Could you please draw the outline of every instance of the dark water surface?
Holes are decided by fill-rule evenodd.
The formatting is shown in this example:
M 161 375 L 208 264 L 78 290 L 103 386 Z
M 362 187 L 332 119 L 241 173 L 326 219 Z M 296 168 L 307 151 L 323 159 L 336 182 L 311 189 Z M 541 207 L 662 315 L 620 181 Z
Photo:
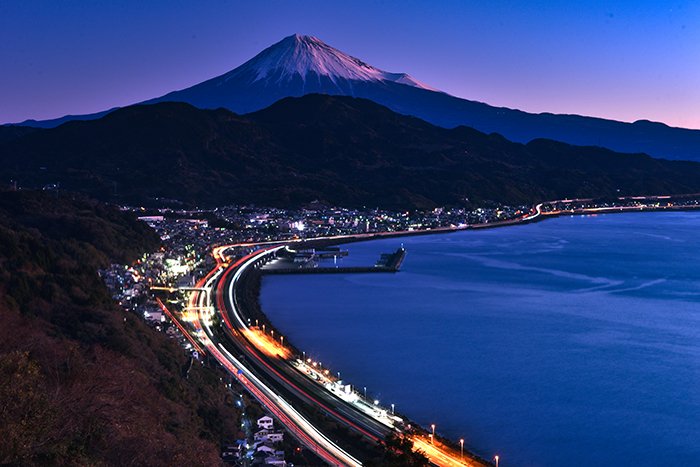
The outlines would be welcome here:
M 541 223 L 483 231 L 384 240 L 347 245 L 351 255 L 342 264 L 374 264 L 380 253 L 392 251 L 404 242 L 408 252 L 400 274 L 269 276 L 263 282 L 262 305 L 271 320 L 290 340 L 370 394 L 422 424 L 436 423 L 438 433 L 454 438 L 464 437 L 467 445 L 487 457 L 500 453 L 503 466 L 700 466 L 700 213 L 644 213 L 552 219 Z

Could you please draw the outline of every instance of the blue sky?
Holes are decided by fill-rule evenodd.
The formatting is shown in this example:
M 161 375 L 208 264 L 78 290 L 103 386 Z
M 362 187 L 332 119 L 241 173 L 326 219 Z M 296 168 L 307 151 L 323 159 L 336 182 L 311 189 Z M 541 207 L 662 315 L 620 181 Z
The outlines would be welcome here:
M 56 1 L 8 0 L 0 1 L 0 122 L 92 112 L 132 103 L 180 89 L 228 71 L 280 39 L 295 32 L 317 36 L 329 44 L 384 70 L 408 73 L 430 85 L 460 97 L 536 112 L 575 113 L 631 121 L 642 119 L 662 121 L 675 126 L 700 127 L 700 2 L 684 1 L 470 1 L 281 1 L 259 2 L 215 1 Z

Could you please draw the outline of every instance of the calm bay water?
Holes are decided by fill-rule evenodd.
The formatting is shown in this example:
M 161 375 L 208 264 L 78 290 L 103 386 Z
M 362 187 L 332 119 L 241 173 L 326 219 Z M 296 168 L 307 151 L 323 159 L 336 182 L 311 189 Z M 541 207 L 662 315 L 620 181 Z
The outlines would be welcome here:
M 463 437 L 466 444 L 487 458 L 500 453 L 503 466 L 671 466 L 700 466 L 700 213 L 643 213 L 553 219 L 541 223 L 483 231 L 384 240 L 347 245 L 351 255 L 341 264 L 374 264 L 380 253 L 393 251 L 403 242 L 409 252 L 399 274 L 271 276 L 264 280 L 261 300 L 265 312 L 286 337 L 360 388 L 367 385 L 368 393 L 425 426 L 436 422 L 438 432 L 455 439 Z

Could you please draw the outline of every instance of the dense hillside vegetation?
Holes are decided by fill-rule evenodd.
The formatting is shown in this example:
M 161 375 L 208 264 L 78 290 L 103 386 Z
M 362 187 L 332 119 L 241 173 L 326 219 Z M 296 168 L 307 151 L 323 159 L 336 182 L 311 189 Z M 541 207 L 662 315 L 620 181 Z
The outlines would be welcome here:
M 700 192 L 700 163 L 658 160 L 644 155 L 623 154 L 596 147 L 582 147 L 538 139 L 525 145 L 513 143 L 496 134 L 487 135 L 465 126 L 447 130 L 411 117 L 400 115 L 368 100 L 320 95 L 310 95 L 300 98 L 286 98 L 264 110 L 241 117 L 226 110 L 200 110 L 186 104 L 168 103 L 122 108 L 96 121 L 70 122 L 54 129 L 36 131 L 0 144 L 0 176 L 27 186 L 55 185 L 110 200 L 157 204 L 156 198 L 166 198 L 204 205 L 239 203 L 290 206 L 316 200 L 347 206 L 369 205 L 391 208 L 424 208 L 469 202 L 480 204 L 487 200 L 508 203 L 530 203 L 540 200 L 576 197 Z
M 227 401 L 216 373 L 195 365 L 186 380 L 182 375 L 187 361 L 181 347 L 149 328 L 139 318 L 116 307 L 96 271 L 112 262 L 131 262 L 143 252 L 157 248 L 160 241 L 148 227 L 116 209 L 89 200 L 39 192 L 0 192 L 0 413 L 0 465 L 217 465 L 222 433 L 236 433 L 237 413 Z

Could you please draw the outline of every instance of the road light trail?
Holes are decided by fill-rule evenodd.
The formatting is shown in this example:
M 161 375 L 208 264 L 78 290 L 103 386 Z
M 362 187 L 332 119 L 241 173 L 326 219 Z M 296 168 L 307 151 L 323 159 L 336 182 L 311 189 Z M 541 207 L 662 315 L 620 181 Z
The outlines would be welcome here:
M 219 343 L 217 348 L 213 341 L 214 335 L 208 324 L 209 317 L 202 317 L 202 310 L 208 310 L 208 305 L 201 302 L 209 298 L 209 294 L 202 294 L 196 291 L 191 298 L 190 305 L 197 310 L 196 319 L 192 323 L 201 342 L 211 355 L 225 368 L 271 412 L 293 435 L 325 461 L 333 465 L 362 466 L 361 462 L 350 455 L 335 444 L 319 431 L 305 418 L 280 396 L 268 387 Z M 223 272 L 222 268 L 217 267 L 198 283 L 199 287 L 211 288 L 211 284 Z M 194 306 L 198 299 L 200 306 Z
M 194 289 L 188 309 L 196 311 L 193 323 L 195 333 L 209 353 L 221 363 L 255 397 L 303 444 L 315 452 L 325 461 L 333 465 L 363 465 L 359 461 L 331 441 L 305 418 L 287 401 L 259 378 L 220 343 L 214 344 L 215 336 L 211 329 L 211 316 L 204 316 L 204 313 L 218 311 L 232 337 L 239 341 L 243 338 L 246 351 L 277 378 L 295 390 L 311 403 L 323 409 L 343 423 L 357 430 L 376 442 L 381 442 L 381 438 L 368 432 L 338 412 L 296 385 L 274 368 L 256 351 L 256 342 L 247 338 L 245 332 L 252 332 L 239 312 L 235 292 L 235 286 L 245 270 L 263 257 L 276 252 L 289 242 L 265 242 L 258 244 L 249 243 L 217 247 L 213 253 L 217 265 L 195 286 L 209 291 L 205 294 Z M 410 435 L 414 448 L 422 450 L 429 456 L 431 464 L 441 466 L 480 466 L 488 464 L 470 458 L 466 460 L 445 446 L 429 444 L 419 435 Z M 225 253 L 228 248 L 265 246 L 230 264 Z M 223 292 L 216 294 L 216 307 L 212 306 L 212 291 L 226 285 L 229 273 L 234 273 L 228 284 L 228 300 L 230 304 L 231 317 L 227 311 Z M 377 234 L 337 235 L 334 239 L 371 238 Z M 538 208 L 524 216 L 534 218 L 542 213 Z M 352 414 L 357 420 L 368 415 L 364 414 Z M 332 392 L 320 388 L 333 396 Z M 370 417 L 376 423 L 383 423 Z M 235 319 L 236 327 L 230 318 Z
M 249 329 L 245 321 L 239 312 L 235 292 L 235 286 L 245 269 L 265 255 L 272 254 L 282 248 L 281 246 L 263 249 L 253 253 L 239 260 L 230 268 L 224 274 L 219 282 L 225 285 L 226 281 L 226 275 L 233 270 L 234 275 L 229 283 L 229 291 L 228 295 L 232 313 L 238 326 L 234 326 L 227 315 L 226 307 L 223 301 L 223 294 L 217 293 L 218 308 L 223 315 L 226 325 L 231 333 L 239 333 L 245 336 Z M 250 354 L 276 378 L 284 383 L 302 397 L 324 410 L 337 419 L 375 442 L 381 442 L 383 438 L 389 431 L 387 425 L 374 429 L 375 433 L 369 431 L 348 418 L 347 414 L 341 414 L 336 407 L 329 406 L 329 402 L 323 402 L 308 391 L 301 388 L 272 366 L 256 352 L 250 349 Z M 372 418 L 364 418 L 372 423 L 385 423 Z M 360 414 L 354 413 L 355 419 L 366 417 L 364 412 Z M 324 390 L 334 398 L 337 396 Z
M 157 303 L 163 311 L 170 319 L 187 339 L 198 353 L 203 356 L 205 354 L 202 348 L 198 345 L 196 341 L 190 334 L 182 325 L 179 321 L 167 308 L 162 302 L 159 298 L 155 298 Z
M 225 275 L 233 269 L 233 275 L 228 284 L 227 293 L 231 314 L 237 325 L 239 331 L 245 332 L 249 329 L 246 321 L 240 313 L 235 294 L 236 284 L 243 274 L 245 270 L 265 256 L 273 254 L 285 246 L 276 246 L 261 249 L 238 260 L 224 275 L 220 280 L 220 284 L 226 284 Z M 465 461 L 462 456 L 441 445 L 425 444 L 427 443 L 419 435 L 410 437 L 414 443 L 414 447 L 421 449 L 429 455 L 432 464 L 442 466 L 475 466 L 486 465 L 481 462 L 473 460 Z M 354 423 L 336 412 L 331 408 L 307 394 L 313 402 L 338 417 L 347 424 L 366 433 Z M 224 320 L 229 328 L 235 332 L 232 321 L 228 319 L 222 295 L 217 292 L 218 310 L 224 314 Z M 261 358 L 255 355 L 261 362 L 279 378 L 293 384 Z M 539 215 L 539 210 L 535 210 L 534 216 Z M 380 441 L 376 437 L 372 437 L 377 441 Z
M 418 435 L 415 435 L 410 438 L 413 443 L 414 449 L 417 450 L 423 451 L 429 459 L 431 463 L 447 467 L 465 467 L 463 466 L 474 467 L 484 465 L 484 464 L 475 462 L 468 459 L 461 459 L 459 453 L 453 453 L 444 448 L 439 445 L 435 445 L 430 441 Z

